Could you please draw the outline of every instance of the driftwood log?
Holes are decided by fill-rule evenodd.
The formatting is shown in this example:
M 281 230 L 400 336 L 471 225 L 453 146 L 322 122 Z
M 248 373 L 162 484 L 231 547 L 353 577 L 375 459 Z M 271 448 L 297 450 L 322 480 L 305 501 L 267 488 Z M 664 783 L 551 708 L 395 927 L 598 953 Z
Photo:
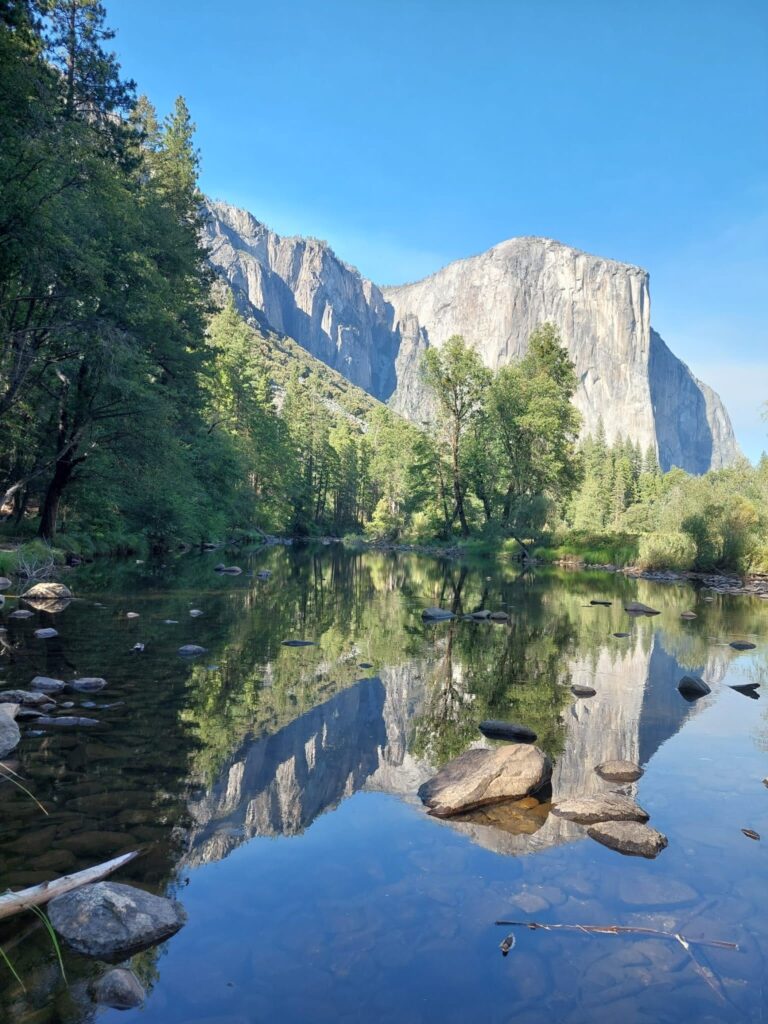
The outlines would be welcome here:
M 36 906 L 40 906 L 61 895 L 88 884 L 100 881 L 138 856 L 138 850 L 117 857 L 96 866 L 15 892 L 8 892 L 0 896 L 0 920 Z

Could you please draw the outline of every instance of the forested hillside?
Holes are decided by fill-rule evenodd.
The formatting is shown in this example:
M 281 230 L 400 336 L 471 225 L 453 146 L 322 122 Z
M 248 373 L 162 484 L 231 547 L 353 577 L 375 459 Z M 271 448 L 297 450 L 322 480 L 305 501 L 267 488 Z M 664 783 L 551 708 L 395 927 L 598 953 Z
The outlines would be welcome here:
M 573 364 L 551 323 L 533 330 L 523 359 L 492 374 L 460 336 L 426 352 L 419 372 L 440 416 L 433 425 L 408 424 L 287 338 L 244 323 L 222 281 L 214 282 L 201 239 L 204 215 L 192 118 L 182 96 L 163 116 L 123 78 L 110 44 L 105 8 L 95 0 L 12 0 L 0 9 L 0 502 L 8 540 L 32 538 L 75 552 L 157 549 L 265 530 L 299 536 L 352 533 L 387 541 L 473 542 L 493 552 L 514 539 L 515 551 L 562 541 L 574 548 L 623 544 L 621 559 L 678 566 L 768 568 L 768 462 L 754 469 L 745 463 L 695 479 L 676 469 L 662 476 L 654 448 L 641 452 L 631 438 L 608 446 L 600 433 L 579 447 L 580 418 L 572 401 L 578 385 Z

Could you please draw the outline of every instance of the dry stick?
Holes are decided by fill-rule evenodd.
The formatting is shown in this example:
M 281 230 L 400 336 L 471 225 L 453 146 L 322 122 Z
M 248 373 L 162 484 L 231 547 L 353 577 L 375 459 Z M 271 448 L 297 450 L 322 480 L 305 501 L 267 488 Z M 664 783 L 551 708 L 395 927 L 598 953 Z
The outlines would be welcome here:
M 138 850 L 119 856 L 101 864 L 49 882 L 45 882 L 17 892 L 8 892 L 0 896 L 0 920 L 32 907 L 41 905 L 56 897 L 85 885 L 99 881 L 137 857 Z
M 524 927 L 534 930 L 561 930 L 578 931 L 589 934 L 642 934 L 693 944 L 733 950 L 738 950 L 738 944 L 719 940 L 687 939 L 679 934 L 651 928 L 630 926 L 610 925 L 552 924 L 524 921 L 497 920 L 494 924 L 515 927 Z
M 691 949 L 691 945 L 698 945 L 723 949 L 738 950 L 738 944 L 720 940 L 700 940 L 688 939 L 681 934 L 650 928 L 637 926 L 562 924 L 545 924 L 533 922 L 498 920 L 495 925 L 505 925 L 511 927 L 525 927 L 531 930 L 558 930 L 577 931 L 586 934 L 597 934 L 612 935 L 633 934 L 646 935 L 676 941 L 681 945 L 690 958 L 695 970 L 722 1001 L 728 1002 L 721 984 L 712 971 L 697 960 Z M 514 943 L 509 941 L 514 936 L 507 936 L 501 943 L 501 950 L 505 957 Z

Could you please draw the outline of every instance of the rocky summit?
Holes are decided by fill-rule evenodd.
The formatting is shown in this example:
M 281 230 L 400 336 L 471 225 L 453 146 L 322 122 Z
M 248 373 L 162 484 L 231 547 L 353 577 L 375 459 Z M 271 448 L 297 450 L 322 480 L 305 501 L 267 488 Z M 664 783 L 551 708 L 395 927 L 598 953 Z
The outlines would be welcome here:
M 494 370 L 523 356 L 531 332 L 545 320 L 556 324 L 574 362 L 579 381 L 575 402 L 583 416 L 583 433 L 594 433 L 602 419 L 609 442 L 620 434 L 657 450 L 662 469 L 678 466 L 696 474 L 730 464 L 740 452 L 721 399 L 680 361 L 650 324 L 649 274 L 637 266 L 593 256 L 550 239 L 534 237 L 511 238 L 482 254 L 454 262 L 419 282 L 382 289 L 337 258 L 328 245 L 316 239 L 279 236 L 243 210 L 221 202 L 208 201 L 204 234 L 213 267 L 232 289 L 241 312 L 252 322 L 292 338 L 310 353 L 362 389 L 418 423 L 431 417 L 430 405 L 418 370 L 425 349 L 441 345 L 455 333 L 476 347 L 486 365 Z

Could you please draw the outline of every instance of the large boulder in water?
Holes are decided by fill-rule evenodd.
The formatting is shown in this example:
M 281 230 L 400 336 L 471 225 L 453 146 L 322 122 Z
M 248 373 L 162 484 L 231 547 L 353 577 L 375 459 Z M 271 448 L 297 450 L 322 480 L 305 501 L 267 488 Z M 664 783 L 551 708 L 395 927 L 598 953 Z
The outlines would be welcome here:
M 654 616 L 660 614 L 659 611 L 641 602 L 634 601 L 625 605 L 625 611 L 632 615 L 639 615 Z
M 60 693 L 65 689 L 66 683 L 62 680 L 44 676 L 35 676 L 29 685 L 31 690 L 49 694 L 56 694 Z
M 18 709 L 18 704 L 12 703 L 0 704 L 0 757 L 4 756 L 11 751 L 19 744 L 21 736 L 19 728 L 15 721 L 15 715 Z
M 492 749 L 470 749 L 443 767 L 436 775 L 421 786 L 418 795 L 436 817 L 448 817 L 496 802 L 523 798 L 542 788 L 551 778 L 551 761 L 541 750 L 533 746 L 513 744 Z
M 594 824 L 607 821 L 631 821 L 646 822 L 649 818 L 648 813 L 629 798 L 614 793 L 595 797 L 576 797 L 557 802 L 552 809 L 553 814 L 581 824 Z
M 24 593 L 23 598 L 41 602 L 48 601 L 58 601 L 64 599 L 71 599 L 73 595 L 69 589 L 64 584 L 49 581 L 37 583 Z
M 679 682 L 677 687 L 682 696 L 689 701 L 693 701 L 711 693 L 711 688 L 701 679 L 695 676 L 685 675 Z
M 177 932 L 186 923 L 186 914 L 182 906 L 176 901 L 153 895 L 128 885 L 110 882 L 101 882 L 84 886 L 56 898 L 49 904 L 48 915 L 55 931 L 71 948 L 81 954 L 111 962 L 119 961 L 165 940 Z
M 606 821 L 589 827 L 587 834 L 601 844 L 626 855 L 654 858 L 668 845 L 667 837 L 646 824 L 630 821 Z
M 446 621 L 455 618 L 455 614 L 449 610 L 436 607 L 428 607 L 422 611 L 422 619 L 425 621 Z

